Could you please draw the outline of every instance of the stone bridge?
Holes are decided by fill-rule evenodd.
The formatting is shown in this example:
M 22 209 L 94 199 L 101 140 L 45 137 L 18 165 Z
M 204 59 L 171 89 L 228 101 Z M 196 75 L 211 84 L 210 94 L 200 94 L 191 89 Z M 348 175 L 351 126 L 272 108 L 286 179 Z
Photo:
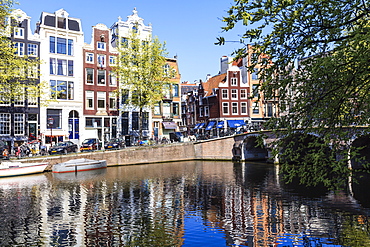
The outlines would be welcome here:
M 129 147 L 121 150 L 103 151 L 70 154 L 66 155 L 51 156 L 39 157 L 26 159 L 23 161 L 33 161 L 43 159 L 47 159 L 51 167 L 55 164 L 78 158 L 99 159 L 107 160 L 108 166 L 129 165 L 168 162 L 194 160 L 223 160 L 246 161 L 262 161 L 277 162 L 278 160 L 271 156 L 272 150 L 271 143 L 276 140 L 276 136 L 270 131 L 263 131 L 259 132 L 251 132 L 232 136 L 193 142 L 176 143 L 164 145 Z M 351 141 L 351 145 L 357 147 L 363 147 L 359 154 L 364 157 L 367 162 L 370 162 L 370 134 L 360 130 L 355 132 Z M 257 138 L 261 135 L 267 137 L 263 139 L 263 147 L 258 146 Z M 314 133 L 310 133 L 314 138 L 321 138 Z M 309 139 L 306 139 L 302 142 L 309 142 Z M 359 164 L 351 164 L 353 167 Z
M 276 136 L 273 132 L 269 131 L 262 131 L 256 132 L 246 133 L 234 136 L 233 153 L 233 160 L 244 161 L 260 160 L 265 161 L 271 162 L 278 163 L 278 157 L 272 157 L 272 143 L 277 140 Z M 356 127 L 351 129 L 351 134 L 349 142 L 347 145 L 351 147 L 360 147 L 359 156 L 363 158 L 361 164 L 352 160 L 350 164 L 352 168 L 357 168 L 362 166 L 362 163 L 370 163 L 370 134 L 365 127 Z M 302 142 L 306 147 L 313 139 L 322 138 L 317 133 L 313 132 L 307 134 L 307 137 L 303 139 L 297 138 L 293 141 L 298 142 Z M 258 145 L 258 141 L 259 137 L 263 137 L 263 146 Z M 294 135 L 300 135 L 303 131 L 301 130 L 296 130 Z

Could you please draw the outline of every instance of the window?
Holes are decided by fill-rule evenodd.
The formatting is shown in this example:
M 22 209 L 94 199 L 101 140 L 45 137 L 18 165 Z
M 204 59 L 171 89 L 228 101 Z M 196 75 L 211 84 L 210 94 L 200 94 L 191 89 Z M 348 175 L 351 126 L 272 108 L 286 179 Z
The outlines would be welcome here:
M 106 50 L 106 43 L 104 42 L 97 42 L 97 49 L 100 50 Z
M 47 109 L 47 114 L 46 125 L 49 130 L 51 128 L 56 129 L 60 129 L 62 126 L 62 110 L 58 109 Z M 49 119 L 52 118 L 53 120 L 51 126 L 49 123 L 48 119 Z
M 177 84 L 173 84 L 172 87 L 173 91 L 172 89 L 173 93 L 172 91 L 174 97 L 178 97 L 179 95 L 179 85 Z
M 109 64 L 112 65 L 116 65 L 116 56 L 109 56 Z
M 199 117 L 202 117 L 204 113 L 204 108 L 203 107 L 199 107 Z
M 164 66 L 164 73 L 166 76 L 170 76 L 170 66 L 167 62 Z
M 66 18 L 62 17 L 58 17 L 57 22 L 58 20 L 57 25 L 58 25 L 57 27 L 59 28 L 66 29 Z
M 109 108 L 112 109 L 116 109 L 117 107 L 116 101 L 117 102 L 116 98 L 115 93 L 111 92 L 109 92 Z
M 109 71 L 109 85 L 112 86 L 116 86 L 117 84 L 117 78 L 115 72 L 111 71 Z
M 55 99 L 59 99 L 72 100 L 74 99 L 74 83 L 71 81 L 62 81 L 50 80 L 51 97 Z
M 0 113 L 0 135 L 10 135 L 10 125 L 11 125 L 10 121 L 11 121 L 10 117 L 10 113 Z
M 255 68 L 253 73 L 252 71 L 252 80 L 258 80 L 258 69 L 256 68 Z
M 247 93 L 246 89 L 240 89 L 240 98 L 242 99 L 246 99 L 247 97 Z
M 15 113 L 14 116 L 14 135 L 24 135 L 24 125 L 25 115 L 21 113 Z
M 239 78 L 236 77 L 232 77 L 231 80 L 231 86 L 237 86 L 238 82 L 237 84 L 238 81 L 237 79 Z
M 72 39 L 68 39 L 68 55 L 72 56 L 74 54 L 74 50 L 73 41 Z
M 55 37 L 51 36 L 50 35 L 50 40 L 49 47 L 50 45 L 49 49 L 50 53 L 55 53 Z
M 241 104 L 241 114 L 245 115 L 245 114 L 249 113 L 247 111 L 247 102 L 243 102 L 239 103 Z
M 222 99 L 228 99 L 228 89 L 222 89 Z
M 86 62 L 89 63 L 93 63 L 94 61 L 94 54 L 92 53 L 86 53 Z
M 204 114 L 205 116 L 209 116 L 209 108 L 210 107 L 206 106 L 204 108 Z
M 98 70 L 98 79 L 97 84 L 100 85 L 105 85 L 106 75 L 106 71 L 104 70 Z
M 19 92 L 19 93 L 15 95 L 14 96 L 13 103 L 14 101 L 14 106 L 24 106 L 25 100 L 25 90 L 23 88 L 19 87 L 14 89 Z
M 19 27 L 15 27 L 14 30 L 14 38 L 19 38 L 23 39 L 24 37 L 24 28 Z
M 103 67 L 105 67 L 105 55 L 97 55 L 98 62 L 98 66 Z
M 259 114 L 259 103 L 258 102 L 254 102 L 253 105 L 253 114 Z
M 97 108 L 100 109 L 105 109 L 106 105 L 106 93 L 104 92 L 97 92 Z
M 73 76 L 74 75 L 73 68 L 74 67 L 73 64 L 73 60 L 68 60 L 68 76 Z
M 160 103 L 156 103 L 154 106 L 154 114 L 157 115 L 161 115 Z
M 121 46 L 125 48 L 129 47 L 128 46 L 128 42 L 127 38 L 122 37 L 121 40 Z
M 57 41 L 57 53 L 60 54 L 67 54 L 67 39 L 63 38 L 59 38 L 58 36 Z
M 223 113 L 224 115 L 228 115 L 229 113 L 229 103 L 227 102 L 223 102 L 222 105 Z
M 231 92 L 231 98 L 233 99 L 237 99 L 238 97 L 238 90 L 236 89 L 232 89 Z
M 86 68 L 86 84 L 94 84 L 94 69 L 90 68 Z
M 172 110 L 173 115 L 179 115 L 179 103 L 173 103 L 173 112 Z
M 254 98 L 258 98 L 259 96 L 259 84 L 253 84 L 252 87 L 253 96 Z
M 37 106 L 38 105 L 38 101 L 37 97 L 34 97 L 28 96 L 28 106 Z
M 167 102 L 165 103 L 163 103 L 163 116 L 171 116 L 171 104 Z
M 15 49 L 16 49 L 15 54 L 19 56 L 22 56 L 26 54 L 24 54 L 25 52 L 24 47 L 24 43 L 18 42 L 17 41 L 14 45 Z
M 50 36 L 49 43 L 50 48 L 49 49 L 50 53 L 65 54 L 69 55 L 73 55 L 73 41 L 72 39 L 68 39 L 56 37 L 56 41 L 54 36 Z
M 36 65 L 32 66 L 31 64 L 28 68 L 28 77 L 31 78 L 38 78 L 39 74 L 38 66 Z
M 232 102 L 232 114 L 234 115 L 238 114 L 238 103 L 236 102 Z
M 86 91 L 85 98 L 86 96 L 86 109 L 94 109 L 94 91 Z
M 28 48 L 27 52 L 28 56 L 37 56 L 38 54 L 38 45 L 36 44 L 28 44 Z

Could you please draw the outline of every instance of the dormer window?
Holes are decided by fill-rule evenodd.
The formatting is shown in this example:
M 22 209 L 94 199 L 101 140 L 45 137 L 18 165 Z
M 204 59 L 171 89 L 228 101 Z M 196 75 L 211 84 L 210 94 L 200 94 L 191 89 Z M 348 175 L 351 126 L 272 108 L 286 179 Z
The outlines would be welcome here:
M 23 40 L 24 36 L 24 28 L 16 27 L 14 29 L 14 38 L 22 38 Z

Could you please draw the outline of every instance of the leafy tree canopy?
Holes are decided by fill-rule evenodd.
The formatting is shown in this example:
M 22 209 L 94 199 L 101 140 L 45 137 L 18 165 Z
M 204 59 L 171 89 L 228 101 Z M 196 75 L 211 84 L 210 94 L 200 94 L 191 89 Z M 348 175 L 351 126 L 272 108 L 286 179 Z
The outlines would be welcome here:
M 352 138 L 351 130 L 344 127 L 356 125 L 368 126 L 370 118 L 369 108 L 370 104 L 370 75 L 369 70 L 370 62 L 370 25 L 369 20 L 370 8 L 368 0 L 235 0 L 234 4 L 228 11 L 228 15 L 222 19 L 225 23 L 223 30 L 227 32 L 241 24 L 246 26 L 246 31 L 240 35 L 241 48 L 234 53 L 238 58 L 246 55 L 247 43 L 253 46 L 256 54 L 267 54 L 273 62 L 272 67 L 255 58 L 249 66 L 251 70 L 258 65 L 263 67 L 259 75 L 263 84 L 261 88 L 262 94 L 266 97 L 277 97 L 281 116 L 270 121 L 267 126 L 273 129 L 286 129 L 285 135 L 290 135 L 299 128 L 301 132 L 306 133 L 314 132 L 319 135 L 322 148 L 321 152 L 317 150 L 303 159 L 296 157 L 302 165 L 298 169 L 309 163 L 321 166 L 324 159 L 335 171 L 348 175 L 348 171 L 342 168 L 348 165 L 348 141 Z M 336 154 L 342 152 L 341 159 L 338 163 L 338 155 L 330 155 L 324 150 L 329 144 Z M 328 174 L 319 174 L 316 179 L 324 181 L 330 178 Z M 228 41 L 219 36 L 217 44 L 221 45 Z M 352 157 L 359 151 L 351 148 Z M 284 148 L 291 152 L 293 148 Z
M 40 90 L 40 85 L 38 81 L 39 73 L 38 66 L 40 62 L 38 59 L 31 59 L 26 56 L 18 56 L 16 44 L 9 39 L 14 31 L 14 21 L 12 21 L 11 13 L 14 2 L 13 0 L 2 0 L 0 6 L 0 68 L 0 102 L 5 103 L 9 103 L 17 101 L 23 101 L 26 97 L 35 100 L 43 90 Z

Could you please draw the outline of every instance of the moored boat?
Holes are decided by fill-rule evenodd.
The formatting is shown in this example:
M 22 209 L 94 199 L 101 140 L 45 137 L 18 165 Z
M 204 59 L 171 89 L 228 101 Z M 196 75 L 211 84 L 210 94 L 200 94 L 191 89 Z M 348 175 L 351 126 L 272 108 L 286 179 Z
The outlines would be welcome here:
M 79 172 L 83 171 L 87 171 L 106 168 L 107 166 L 106 160 L 94 160 L 82 158 L 81 159 L 77 159 L 69 160 L 69 161 L 57 164 L 52 167 L 52 172 L 55 173 Z
M 44 172 L 44 171 L 48 165 L 48 162 L 29 163 L 17 161 L 2 161 L 0 165 L 0 178 L 5 177 L 18 176 L 32 174 L 40 173 Z

